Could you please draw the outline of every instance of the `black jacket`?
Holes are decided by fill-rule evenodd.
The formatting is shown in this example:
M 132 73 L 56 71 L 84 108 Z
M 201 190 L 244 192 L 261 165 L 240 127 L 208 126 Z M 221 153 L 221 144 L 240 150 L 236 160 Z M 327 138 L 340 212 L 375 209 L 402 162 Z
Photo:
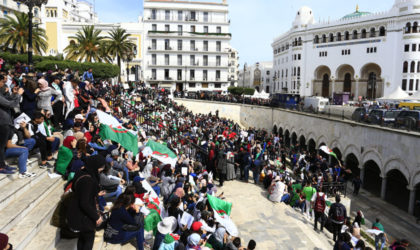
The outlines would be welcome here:
M 84 168 L 77 174 L 74 179 L 72 188 L 74 195 L 70 204 L 67 215 L 67 221 L 69 226 L 72 230 L 76 230 L 82 232 L 90 231 L 94 231 L 96 227 L 96 222 L 99 218 L 96 206 L 97 200 L 97 196 L 100 188 L 97 180 L 90 175 Z

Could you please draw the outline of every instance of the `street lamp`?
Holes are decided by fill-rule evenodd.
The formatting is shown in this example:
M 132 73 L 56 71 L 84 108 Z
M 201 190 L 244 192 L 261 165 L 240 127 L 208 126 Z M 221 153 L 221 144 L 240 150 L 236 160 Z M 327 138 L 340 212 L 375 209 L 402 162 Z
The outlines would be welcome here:
M 49 1 L 47 0 L 15 0 L 15 2 L 25 4 L 28 8 L 28 15 L 29 19 L 28 30 L 28 66 L 30 70 L 32 69 L 33 65 L 32 54 L 33 56 L 33 45 L 32 38 L 33 40 L 32 33 L 33 25 L 32 21 L 33 17 L 33 13 L 32 12 L 34 7 L 41 7 L 41 5 L 45 4 Z

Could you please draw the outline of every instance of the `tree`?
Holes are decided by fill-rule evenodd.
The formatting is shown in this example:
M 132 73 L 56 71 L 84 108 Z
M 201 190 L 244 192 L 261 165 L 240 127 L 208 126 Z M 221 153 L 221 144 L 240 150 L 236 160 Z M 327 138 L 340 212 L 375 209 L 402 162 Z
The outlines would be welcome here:
M 75 61 L 84 62 L 110 62 L 109 57 L 104 53 L 106 44 L 105 37 L 100 35 L 101 31 L 99 30 L 95 30 L 95 26 L 84 26 L 80 32 L 80 30 L 75 34 L 77 35 L 69 38 L 74 40 L 71 40 L 69 44 L 64 50 L 67 54 L 66 59 Z
M 0 39 L 1 49 L 4 51 L 9 50 L 13 53 L 26 53 L 28 49 L 29 31 L 28 29 L 29 25 L 29 17 L 27 13 L 14 12 L 15 18 L 11 16 L 7 16 L 4 18 L 0 19 Z M 44 29 L 37 27 L 33 29 L 32 37 L 34 53 L 39 55 L 46 51 L 48 47 L 48 44 L 46 38 L 46 33 Z
M 113 59 L 117 58 L 117 63 L 119 68 L 120 66 L 120 72 L 121 70 L 121 60 L 124 56 L 125 55 L 132 53 L 134 50 L 136 45 L 128 39 L 129 35 L 126 30 L 119 27 L 115 28 L 109 33 L 110 39 L 107 43 L 107 49 L 108 53 Z M 119 80 L 121 80 L 121 71 L 119 75 Z

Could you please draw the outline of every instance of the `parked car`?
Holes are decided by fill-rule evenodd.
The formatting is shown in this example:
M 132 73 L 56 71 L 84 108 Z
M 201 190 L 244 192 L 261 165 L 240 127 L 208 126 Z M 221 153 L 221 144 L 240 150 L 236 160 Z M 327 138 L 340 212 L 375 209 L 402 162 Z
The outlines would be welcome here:
M 396 116 L 397 118 L 401 111 L 402 110 L 388 110 L 390 111 L 386 111 L 385 115 L 382 119 L 382 125 L 385 126 L 394 126 L 395 124 Z
M 367 122 L 371 123 L 372 124 L 381 125 L 384 117 L 387 111 L 386 109 L 373 109 L 375 110 L 371 110 L 367 118 Z
M 363 122 L 367 120 L 368 114 L 368 110 L 364 107 L 358 107 L 360 108 L 356 108 L 352 115 L 352 120 L 358 122 Z
M 420 111 L 414 110 L 402 110 L 396 119 L 395 126 L 397 128 L 403 127 L 409 130 L 420 130 Z

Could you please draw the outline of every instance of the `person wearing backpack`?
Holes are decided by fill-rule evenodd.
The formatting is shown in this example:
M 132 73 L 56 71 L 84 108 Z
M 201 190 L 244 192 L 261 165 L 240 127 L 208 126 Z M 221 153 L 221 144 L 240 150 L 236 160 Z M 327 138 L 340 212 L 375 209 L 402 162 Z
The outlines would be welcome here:
M 313 208 L 315 213 L 314 230 L 317 231 L 317 227 L 318 219 L 320 222 L 320 230 L 322 233 L 324 225 L 323 217 L 326 206 L 326 202 L 327 196 L 326 194 L 322 192 L 322 187 L 319 187 L 319 190 L 313 196 L 311 200 L 314 205 L 314 207 Z
M 333 234 L 333 238 L 334 242 L 336 242 L 341 231 L 341 229 L 347 217 L 346 209 L 343 204 L 340 203 L 341 199 L 339 195 L 336 195 L 335 200 L 336 202 L 331 205 L 328 216 L 332 223 Z

